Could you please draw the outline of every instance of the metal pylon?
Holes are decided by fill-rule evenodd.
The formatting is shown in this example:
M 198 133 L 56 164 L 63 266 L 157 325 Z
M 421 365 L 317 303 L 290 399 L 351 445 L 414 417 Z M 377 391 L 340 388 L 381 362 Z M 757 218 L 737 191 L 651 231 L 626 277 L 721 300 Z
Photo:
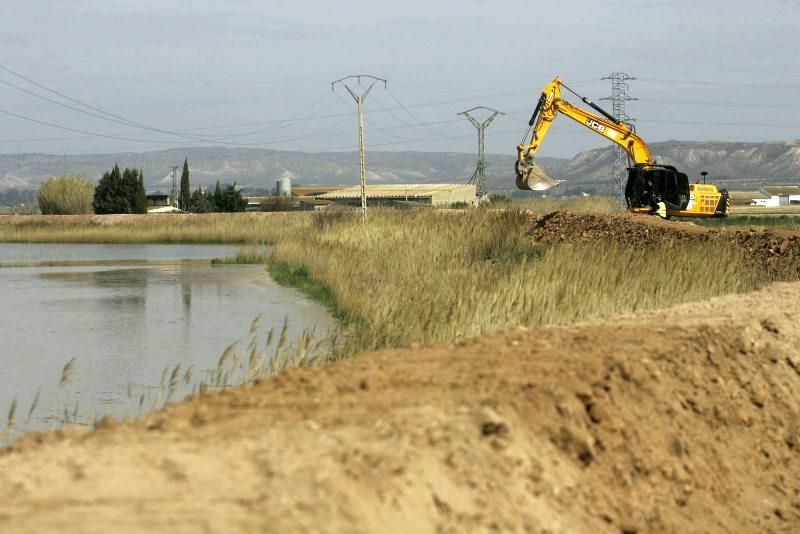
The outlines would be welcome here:
M 476 184 L 476 195 L 481 197 L 486 195 L 486 188 L 485 171 L 486 167 L 485 154 L 485 128 L 499 115 L 505 114 L 493 109 L 482 106 L 478 106 L 462 112 L 457 115 L 466 117 L 478 131 L 478 157 L 476 169 L 469 181 L 470 184 Z M 490 112 L 490 116 L 482 122 L 480 122 L 469 114 L 478 110 L 484 110 Z
M 624 73 L 620 72 L 616 72 L 602 79 L 611 80 L 612 86 L 611 96 L 600 99 L 612 101 L 612 116 L 618 121 L 626 123 L 630 126 L 634 119 L 628 116 L 625 109 L 625 102 L 637 99 L 628 95 L 629 87 L 626 81 L 636 79 Z M 623 198 L 625 183 L 627 179 L 627 174 L 626 170 L 628 166 L 627 155 L 623 148 L 618 145 L 614 147 L 615 157 L 612 174 L 612 179 L 616 189 L 617 197 Z

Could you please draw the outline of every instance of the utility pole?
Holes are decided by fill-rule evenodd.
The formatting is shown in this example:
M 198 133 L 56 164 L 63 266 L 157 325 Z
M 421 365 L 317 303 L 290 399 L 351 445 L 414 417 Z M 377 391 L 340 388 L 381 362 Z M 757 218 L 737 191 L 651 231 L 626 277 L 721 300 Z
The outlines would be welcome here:
M 476 169 L 469 181 L 470 184 L 476 184 L 476 193 L 479 198 L 485 196 L 487 192 L 486 188 L 485 173 L 486 163 L 484 154 L 485 150 L 485 128 L 499 115 L 505 114 L 493 109 L 481 106 L 478 106 L 457 114 L 465 117 L 475 126 L 478 131 L 478 157 Z M 491 113 L 482 123 L 469 114 L 478 110 L 484 110 Z
M 361 199 L 361 206 L 363 218 L 366 219 L 366 172 L 365 155 L 363 103 L 375 83 L 382 82 L 385 89 L 387 85 L 387 80 L 369 75 L 361 75 L 353 75 L 342 78 L 331 83 L 332 91 L 335 91 L 335 85 L 338 83 L 344 86 L 354 99 L 357 105 L 360 161 L 360 177 Z M 351 80 L 355 79 L 360 86 L 362 77 L 371 80 L 370 84 L 362 94 L 358 94 L 347 85 L 347 80 Z
M 178 208 L 178 200 L 177 195 L 178 197 L 177 186 L 177 170 L 179 167 L 178 165 L 174 165 L 170 167 L 172 170 L 172 181 L 171 200 L 173 207 Z
M 637 100 L 637 98 L 631 97 L 628 92 L 629 88 L 627 81 L 636 79 L 619 71 L 601 79 L 611 80 L 612 88 L 611 96 L 600 99 L 612 101 L 612 116 L 619 122 L 623 122 L 629 125 L 633 129 L 631 124 L 634 120 L 626 114 L 625 105 L 627 101 Z M 615 159 L 612 174 L 612 179 L 617 191 L 618 198 L 622 198 L 624 185 L 626 181 L 627 155 L 621 146 L 615 146 Z

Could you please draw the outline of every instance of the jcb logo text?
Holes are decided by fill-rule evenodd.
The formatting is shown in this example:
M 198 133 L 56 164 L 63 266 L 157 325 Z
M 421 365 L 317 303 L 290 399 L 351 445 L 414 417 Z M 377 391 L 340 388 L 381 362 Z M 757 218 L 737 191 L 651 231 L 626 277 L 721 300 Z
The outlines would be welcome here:
M 591 119 L 587 119 L 585 124 L 591 128 L 601 133 L 605 131 L 606 127 L 603 125 Z

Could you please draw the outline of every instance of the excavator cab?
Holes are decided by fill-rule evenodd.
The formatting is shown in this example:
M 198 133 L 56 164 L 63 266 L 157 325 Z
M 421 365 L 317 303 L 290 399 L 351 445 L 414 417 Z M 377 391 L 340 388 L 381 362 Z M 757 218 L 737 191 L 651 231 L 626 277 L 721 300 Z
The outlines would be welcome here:
M 680 211 L 686 209 L 690 201 L 690 189 L 688 176 L 670 165 L 639 164 L 629 169 L 625 192 L 626 201 L 629 208 L 637 209 L 655 209 L 659 201 L 663 201 L 669 211 Z

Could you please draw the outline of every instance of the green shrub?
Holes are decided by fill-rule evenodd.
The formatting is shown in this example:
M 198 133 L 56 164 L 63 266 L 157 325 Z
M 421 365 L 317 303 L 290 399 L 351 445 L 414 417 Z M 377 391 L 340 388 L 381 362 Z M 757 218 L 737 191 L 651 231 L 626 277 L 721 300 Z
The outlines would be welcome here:
M 39 208 L 42 214 L 55 215 L 92 214 L 92 207 L 94 187 L 91 181 L 83 177 L 75 176 L 62 176 L 47 179 L 38 190 L 37 197 Z
M 94 212 L 98 214 L 141 213 L 147 213 L 147 202 L 143 180 L 143 173 L 139 170 L 126 168 L 122 173 L 116 163 L 113 170 L 105 173 L 99 181 L 94 191 L 93 202 Z

